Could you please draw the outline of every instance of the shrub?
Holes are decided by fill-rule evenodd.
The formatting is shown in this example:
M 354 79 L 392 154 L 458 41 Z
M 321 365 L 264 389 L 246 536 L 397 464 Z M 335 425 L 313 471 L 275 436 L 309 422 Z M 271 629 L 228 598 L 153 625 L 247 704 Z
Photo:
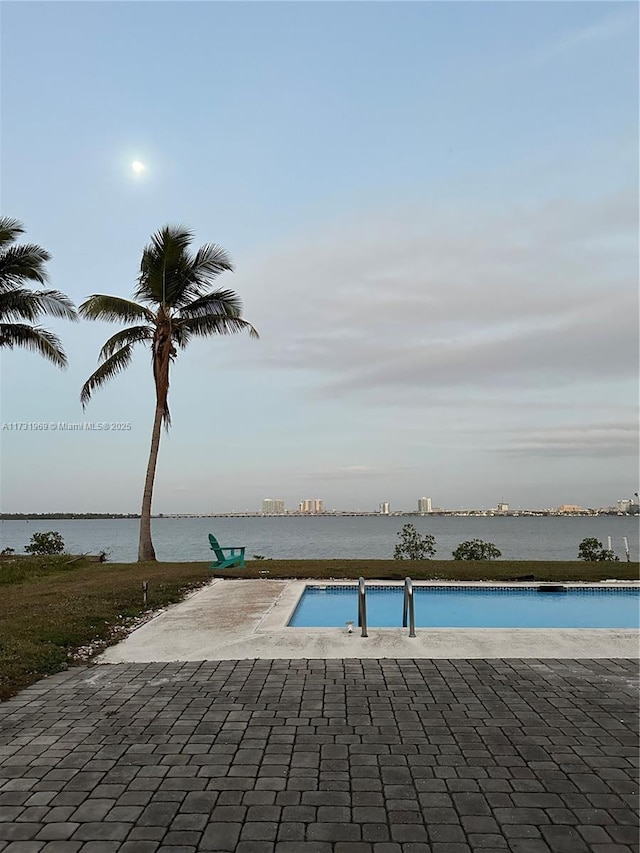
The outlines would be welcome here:
M 619 559 L 612 550 L 605 549 L 600 541 L 595 538 L 586 538 L 579 544 L 578 555 L 578 559 L 591 562 L 614 561 L 618 561 Z
M 49 531 L 47 532 L 37 532 L 32 535 L 31 542 L 25 546 L 25 551 L 30 554 L 39 555 L 53 555 L 62 553 L 64 550 L 64 542 L 60 532 Z
M 453 560 L 489 560 L 501 557 L 501 551 L 492 543 L 477 539 L 473 539 L 461 543 L 452 553 Z
M 428 534 L 423 537 L 418 534 L 413 524 L 405 524 L 402 529 L 397 535 L 400 539 L 400 543 L 395 546 L 394 553 L 394 560 L 401 560 L 405 559 L 414 560 L 426 560 L 431 558 L 436 552 L 435 543 L 435 539 L 433 535 Z
M 7 560 L 0 560 L 0 591 L 3 586 L 30 582 L 38 578 L 56 574 L 65 573 L 79 568 L 81 564 L 76 561 L 70 561 L 68 555 L 20 555 L 19 559 Z M 2 639 L 1 614 L 0 616 L 0 646 Z

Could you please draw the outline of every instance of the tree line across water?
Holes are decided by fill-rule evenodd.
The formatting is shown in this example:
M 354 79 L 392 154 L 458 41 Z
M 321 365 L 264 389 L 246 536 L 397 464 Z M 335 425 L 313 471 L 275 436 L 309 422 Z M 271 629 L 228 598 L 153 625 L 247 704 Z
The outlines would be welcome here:
M 22 223 L 10 217 L 0 217 L 0 348 L 12 349 L 18 346 L 33 351 L 60 368 L 67 367 L 68 360 L 60 338 L 38 323 L 44 315 L 78 322 L 79 318 L 119 323 L 125 326 L 104 343 L 98 357 L 99 365 L 83 385 L 79 396 L 84 409 L 94 392 L 129 366 L 136 346 L 141 345 L 151 349 L 156 401 L 151 444 L 145 479 L 140 517 L 138 561 L 156 561 L 156 556 L 151 537 L 151 507 L 162 425 L 169 429 L 171 420 L 168 399 L 170 369 L 178 354 L 193 338 L 233 334 L 246 330 L 251 337 L 258 338 L 257 330 L 242 317 L 242 302 L 233 290 L 214 286 L 220 273 L 233 271 L 231 259 L 220 246 L 210 243 L 192 251 L 193 233 L 181 226 L 167 225 L 152 235 L 150 243 L 143 249 L 132 300 L 101 294 L 93 294 L 77 308 L 65 293 L 45 286 L 48 280 L 46 265 L 51 259 L 49 252 L 35 244 L 15 243 L 24 232 Z M 110 518 L 114 515 L 89 514 L 79 517 Z
M 120 514 L 108 513 L 74 513 L 55 512 L 51 513 L 0 513 L 0 520 L 92 520 L 94 519 L 99 520 L 134 519 L 141 518 L 139 513 Z

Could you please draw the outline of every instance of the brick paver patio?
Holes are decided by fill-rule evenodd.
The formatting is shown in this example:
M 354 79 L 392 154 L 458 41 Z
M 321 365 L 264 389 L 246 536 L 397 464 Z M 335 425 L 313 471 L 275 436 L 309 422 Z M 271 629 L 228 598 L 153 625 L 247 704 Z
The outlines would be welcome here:
M 291 660 L 117 665 L 75 669 L 40 682 L 0 707 L 0 852 L 7 853 L 193 853 L 197 851 L 247 853 L 482 853 L 627 853 L 638 848 L 637 725 L 638 721 L 637 662 L 624 660 L 382 660 Z

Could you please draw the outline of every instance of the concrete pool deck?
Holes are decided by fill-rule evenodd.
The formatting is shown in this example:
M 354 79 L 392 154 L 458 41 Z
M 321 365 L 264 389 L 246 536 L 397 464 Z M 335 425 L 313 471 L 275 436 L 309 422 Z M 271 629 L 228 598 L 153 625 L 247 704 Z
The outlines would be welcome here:
M 370 628 L 368 638 L 362 638 L 356 626 L 350 635 L 345 629 L 288 628 L 287 623 L 306 584 L 331 585 L 329 581 L 245 580 L 216 579 L 179 604 L 169 607 L 136 630 L 120 643 L 106 650 L 98 659 L 99 663 L 264 659 L 301 659 L 396 658 L 407 659 L 560 658 L 635 658 L 639 655 L 638 631 L 634 629 L 418 629 L 416 638 L 409 638 L 407 630 Z M 479 582 L 465 585 L 488 586 Z M 422 581 L 414 586 L 429 585 Z

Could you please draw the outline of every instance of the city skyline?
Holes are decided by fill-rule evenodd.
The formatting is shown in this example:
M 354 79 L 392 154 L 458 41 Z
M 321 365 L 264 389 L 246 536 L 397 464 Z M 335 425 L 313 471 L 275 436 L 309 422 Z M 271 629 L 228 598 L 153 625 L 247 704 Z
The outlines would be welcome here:
M 169 3 L 148 5 L 132 3 L 5 3 L 2 12 L 3 213 L 25 223 L 25 239 L 51 252 L 50 283 L 79 304 L 94 292 L 132 297 L 144 247 L 158 227 L 179 222 L 194 232 L 194 244 L 219 243 L 231 256 L 236 270 L 217 279 L 242 297 L 245 317 L 261 334 L 256 342 L 242 336 L 196 341 L 179 357 L 171 373 L 171 430 L 161 438 L 153 513 L 254 508 L 274 490 L 290 507 L 319 494 L 326 506 L 414 508 L 425 491 L 441 507 L 490 505 L 503 495 L 512 508 L 612 504 L 638 490 L 638 5 L 597 1 L 592 3 Z M 2 351 L 2 422 L 69 425 L 73 428 L 1 430 L 1 508 L 18 512 L 58 510 L 61 498 L 79 511 L 140 511 L 155 399 L 148 354 L 142 353 L 82 411 L 79 389 L 96 368 L 101 345 L 120 327 L 99 322 L 70 324 L 54 318 L 44 324 L 61 337 L 70 360 L 61 372 L 29 351 Z M 127 429 L 74 428 L 83 422 L 129 425 Z
M 414 514 L 423 515 L 454 512 L 465 509 L 476 512 L 483 511 L 506 514 L 522 511 L 557 511 L 566 513 L 596 509 L 615 509 L 625 513 L 639 504 L 637 492 L 633 497 L 616 499 L 615 503 L 593 505 L 589 507 L 568 503 L 542 507 L 514 507 L 502 498 L 491 505 L 448 507 L 433 506 L 432 498 L 423 496 L 417 500 L 417 509 L 400 506 L 392 506 L 389 501 L 379 501 L 375 509 L 336 507 L 327 507 L 322 499 L 308 499 L 298 502 L 296 506 L 287 507 L 285 499 L 263 498 L 261 510 L 257 511 L 267 515 L 340 513 L 359 512 L 384 515 L 403 514 Z M 251 508 L 237 512 L 252 512 Z
M 536 514 L 564 514 L 605 512 L 623 514 L 637 514 L 640 507 L 638 493 L 634 493 L 633 497 L 619 499 L 614 502 L 584 506 L 573 504 L 562 504 L 546 506 L 512 506 L 502 499 L 491 505 L 432 506 L 428 510 L 423 508 L 429 498 L 418 498 L 418 509 L 406 507 L 392 507 L 389 501 L 380 501 L 376 507 L 362 507 L 354 508 L 325 506 L 323 499 L 306 499 L 287 509 L 284 499 L 264 498 L 260 509 L 248 507 L 222 512 L 209 511 L 163 512 L 155 512 L 153 517 L 204 517 L 226 515 L 271 515 L 278 516 L 287 515 L 296 516 L 319 515 L 400 515 L 415 516 L 469 514 L 515 515 L 531 513 Z M 129 517 L 137 514 L 115 511 L 100 513 L 84 512 L 58 508 L 58 510 L 43 512 L 13 512 L 6 509 L 0 512 L 0 516 L 10 517 L 16 515 L 33 516 L 54 514 L 83 515 L 109 515 Z

